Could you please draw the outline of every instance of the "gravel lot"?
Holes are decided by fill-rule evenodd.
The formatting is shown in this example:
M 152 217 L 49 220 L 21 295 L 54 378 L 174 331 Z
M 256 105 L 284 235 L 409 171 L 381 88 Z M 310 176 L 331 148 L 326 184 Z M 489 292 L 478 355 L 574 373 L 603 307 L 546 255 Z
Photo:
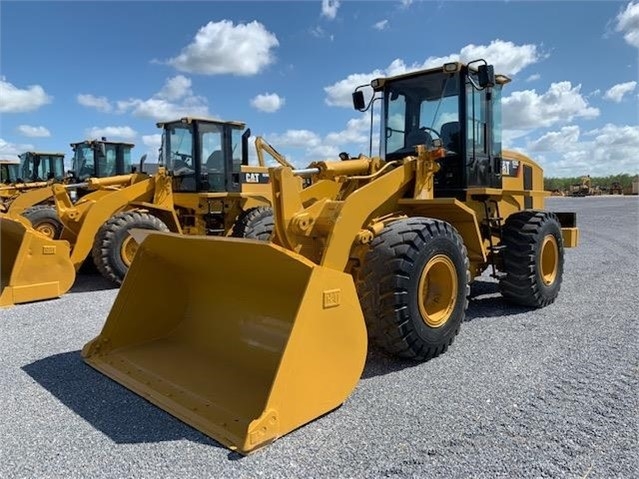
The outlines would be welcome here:
M 370 354 L 362 380 L 344 406 L 247 457 L 233 453 L 85 365 L 78 354 L 82 346 L 99 332 L 116 293 L 98 276 L 80 275 L 72 292 L 59 300 L 23 305 L 0 311 L 0 334 L 3 351 L 0 360 L 0 477 L 113 477 L 238 477 L 242 478 L 291 477 L 516 477 L 639 478 L 639 339 L 637 321 L 639 306 L 639 200 L 635 197 L 549 198 L 548 210 L 577 212 L 582 245 L 567 252 L 563 286 L 556 304 L 537 311 L 505 305 L 489 278 L 475 282 L 466 322 L 452 348 L 440 358 L 418 365 L 395 360 L 374 349 Z

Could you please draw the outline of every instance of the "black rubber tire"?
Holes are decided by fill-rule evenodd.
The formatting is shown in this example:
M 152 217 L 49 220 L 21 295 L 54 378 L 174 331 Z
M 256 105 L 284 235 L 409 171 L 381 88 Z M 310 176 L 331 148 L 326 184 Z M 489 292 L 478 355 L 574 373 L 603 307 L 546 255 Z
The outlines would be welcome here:
M 269 207 L 256 207 L 248 210 L 240 216 L 234 226 L 232 236 L 237 237 L 241 237 L 255 239 L 268 242 L 271 238 L 274 230 L 274 218 L 272 209 Z
M 554 302 L 559 292 L 563 276 L 564 256 L 564 250 L 560 222 L 553 212 L 527 210 L 512 214 L 506 220 L 502 234 L 502 243 L 505 247 L 502 251 L 502 264 L 500 268 L 505 275 L 500 281 L 500 289 L 503 297 L 511 303 L 538 308 L 546 306 Z M 556 260 L 556 273 L 552 281 L 548 284 L 543 280 L 541 261 L 542 248 L 545 238 L 550 235 L 554 236 L 558 250 Z
M 452 343 L 460 328 L 468 305 L 470 275 L 467 251 L 461 237 L 452 225 L 443 221 L 420 217 L 399 220 L 388 225 L 374 239 L 358 274 L 357 288 L 371 341 L 394 355 L 419 361 L 431 359 L 445 352 Z M 455 270 L 451 270 L 457 290 L 454 304 L 444 323 L 436 327 L 427 324 L 420 310 L 420 297 L 419 288 L 422 272 L 431 259 L 445 256 Z
M 98 232 L 92 250 L 93 261 L 98 270 L 103 276 L 117 285 L 121 284 L 129 268 L 123 260 L 120 252 L 129 230 L 133 228 L 147 229 L 166 232 L 170 231 L 164 222 L 149 213 L 134 210 L 115 214 L 106 222 L 102 226 Z
M 28 219 L 34 228 L 52 239 L 59 239 L 61 236 L 64 228 L 62 223 L 60 220 L 55 207 L 50 205 L 36 205 L 23 211 L 22 216 Z

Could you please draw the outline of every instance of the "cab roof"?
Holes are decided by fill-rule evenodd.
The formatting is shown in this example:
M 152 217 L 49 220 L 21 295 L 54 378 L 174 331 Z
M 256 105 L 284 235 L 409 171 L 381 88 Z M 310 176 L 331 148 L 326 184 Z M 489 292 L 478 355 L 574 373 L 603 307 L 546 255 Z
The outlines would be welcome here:
M 219 119 L 203 117 L 184 117 L 175 120 L 160 122 L 156 123 L 158 128 L 163 128 L 165 125 L 179 122 L 189 124 L 195 122 L 210 123 L 221 124 L 225 124 L 241 128 L 245 128 L 246 124 L 244 122 L 236 121 L 227 121 Z
M 96 143 L 112 144 L 119 145 L 123 145 L 133 147 L 135 146 L 135 144 L 127 142 L 122 142 L 106 140 L 92 139 L 88 139 L 82 141 L 70 143 L 70 146 L 75 146 L 87 143 L 89 144 Z
M 440 66 L 428 69 L 423 69 L 388 77 L 379 77 L 373 80 L 371 84 L 376 81 L 380 81 L 381 85 L 378 87 L 372 87 L 376 90 L 381 89 L 386 82 L 393 82 L 393 81 L 421 76 L 428 74 L 444 72 L 444 65 Z M 461 62 L 450 62 L 445 64 L 446 65 L 456 65 L 456 71 L 459 71 L 463 68 L 467 68 L 477 73 L 477 68 L 473 67 Z M 501 74 L 495 74 L 495 80 L 497 84 L 503 85 L 511 81 L 511 79 L 505 75 Z

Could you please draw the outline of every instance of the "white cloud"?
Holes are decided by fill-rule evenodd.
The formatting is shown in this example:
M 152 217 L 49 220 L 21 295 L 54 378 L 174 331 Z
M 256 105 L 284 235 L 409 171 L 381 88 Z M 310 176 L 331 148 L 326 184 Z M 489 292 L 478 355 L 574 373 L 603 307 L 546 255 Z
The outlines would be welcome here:
M 146 163 L 157 163 L 158 159 L 159 150 L 161 146 L 162 138 L 162 134 L 153 134 L 149 135 L 141 135 L 142 143 L 146 146 L 146 150 L 144 152 L 147 156 Z
M 413 0 L 401 0 L 401 4 L 402 8 L 408 8 L 413 2 Z
M 138 133 L 129 126 L 108 126 L 106 127 L 95 127 L 86 130 L 86 135 L 90 138 L 96 138 L 105 137 L 108 139 L 114 138 L 123 139 L 130 139 L 134 138 Z
M 388 26 L 389 21 L 386 19 L 380 21 L 375 23 L 373 26 L 373 28 L 381 31 L 389 27 Z
M 468 45 L 462 48 L 459 53 L 441 57 L 429 57 L 424 62 L 408 65 L 401 59 L 395 59 L 386 69 L 377 69 L 369 73 L 359 73 L 351 74 L 346 78 L 324 88 L 327 95 L 325 100 L 328 105 L 336 106 L 351 107 L 351 94 L 357 86 L 370 83 L 373 78 L 397 75 L 417 70 L 437 67 L 447 62 L 458 61 L 466 62 L 481 58 L 494 65 L 496 72 L 507 75 L 514 75 L 530 64 L 536 63 L 543 56 L 537 51 L 537 46 L 532 44 L 516 45 L 510 42 L 499 40 L 494 40 L 488 45 Z
M 525 81 L 528 82 L 532 82 L 540 79 L 541 77 L 541 75 L 539 74 L 533 74 L 528 77 L 527 77 Z
M 97 97 L 93 95 L 89 94 L 78 94 L 76 98 L 79 104 L 88 107 L 94 108 L 99 111 L 106 112 L 110 112 L 113 108 L 109 100 L 105 97 Z
M 563 127 L 560 131 L 546 133 L 538 139 L 527 143 L 531 151 L 544 151 L 546 155 L 535 157 L 538 161 L 543 157 L 544 176 L 577 176 L 585 174 L 600 176 L 623 173 L 635 174 L 639 165 L 639 126 L 635 126 L 607 124 L 601 128 L 590 130 L 582 135 L 578 126 Z
M 616 31 L 622 32 L 627 43 L 638 48 L 639 48 L 639 2 L 633 1 L 628 4 L 625 10 L 619 13 L 616 19 L 617 20 Z
M 368 114 L 364 114 L 359 117 L 348 120 L 346 128 L 338 132 L 332 132 L 326 135 L 324 142 L 334 146 L 343 148 L 350 144 L 362 146 L 369 143 L 370 116 Z M 375 121 L 378 121 L 379 117 L 378 115 Z
M 321 141 L 321 139 L 319 135 L 311 131 L 301 129 L 303 130 L 288 130 L 283 134 L 270 135 L 268 140 L 276 149 L 280 149 L 282 147 L 291 147 L 296 148 L 313 147 L 319 145 Z
M 312 161 L 323 159 L 337 160 L 339 152 L 346 151 L 355 156 L 361 153 L 368 154 L 369 148 L 370 115 L 367 113 L 355 118 L 350 119 L 343 130 L 328 133 L 324 136 L 309 130 L 289 130 L 282 134 L 272 134 L 268 136 L 268 141 L 298 167 L 305 167 Z M 374 128 L 373 143 L 374 147 L 373 154 L 376 154 L 379 137 Z M 379 115 L 374 115 L 374 126 L 379 124 Z
M 321 15 L 331 20 L 335 19 L 338 10 L 340 6 L 340 2 L 337 0 L 322 0 L 321 11 Z
M 278 111 L 285 103 L 285 99 L 274 93 L 267 93 L 265 94 L 259 94 L 251 100 L 250 104 L 255 108 L 261 111 L 270 113 Z
M 26 151 L 30 151 L 35 150 L 34 145 L 30 144 L 18 144 L 12 143 L 0 138 L 0 155 L 5 156 L 9 156 L 18 155 Z
M 50 131 L 46 128 L 42 126 L 18 125 L 17 130 L 23 135 L 29 137 L 50 137 L 51 135 Z
M 485 59 L 488 63 L 493 64 L 495 68 L 495 72 L 511 76 L 515 75 L 528 66 L 537 62 L 546 56 L 538 51 L 537 46 L 532 44 L 516 45 L 514 43 L 497 39 L 492 41 L 489 45 L 466 45 L 460 52 L 460 61 L 466 62 L 481 58 Z
M 190 79 L 182 75 L 178 75 L 168 79 L 162 89 L 157 94 L 158 97 L 171 101 L 178 100 L 186 96 L 192 95 L 191 86 L 192 83 Z
M 179 74 L 178 76 L 167 79 L 161 90 L 148 99 L 130 99 L 117 101 L 117 109 L 119 113 L 130 112 L 137 117 L 152 118 L 158 121 L 164 121 L 171 120 L 185 116 L 209 116 L 207 101 L 204 97 L 196 96 L 191 89 L 191 80 Z
M 615 85 L 605 92 L 603 96 L 604 99 L 613 101 L 617 103 L 620 103 L 625 95 L 630 93 L 634 91 L 637 85 L 637 81 L 631 81 Z
M 141 138 L 144 145 L 155 150 L 159 149 L 161 145 L 162 138 L 161 134 L 153 134 L 151 135 L 143 135 Z
M 235 26 L 232 21 L 223 20 L 218 22 L 210 22 L 198 31 L 193 41 L 181 51 L 179 55 L 166 61 L 170 65 L 181 71 L 208 75 L 227 74 L 246 76 L 257 74 L 274 61 L 273 48 L 279 45 L 277 38 L 260 23 L 256 21 L 246 24 L 239 24 Z
M 569 81 L 551 84 L 547 92 L 540 95 L 534 90 L 517 91 L 502 99 L 503 119 L 503 129 L 520 130 L 530 130 L 540 127 L 548 127 L 561 122 L 571 122 L 575 117 L 586 118 L 593 118 L 599 116 L 599 109 L 590 106 L 580 93 L 581 85 L 573 87 Z
M 580 132 L 580 128 L 574 124 L 570 126 L 563 127 L 558 131 L 548 132 L 537 139 L 528 143 L 527 148 L 532 151 L 564 151 L 566 144 L 571 144 L 575 143 L 579 140 Z
M 8 82 L 4 76 L 0 76 L 0 113 L 16 113 L 33 111 L 38 109 L 42 106 L 51 102 L 53 98 L 48 95 L 40 85 L 33 85 L 29 86 L 25 89 L 21 89 Z

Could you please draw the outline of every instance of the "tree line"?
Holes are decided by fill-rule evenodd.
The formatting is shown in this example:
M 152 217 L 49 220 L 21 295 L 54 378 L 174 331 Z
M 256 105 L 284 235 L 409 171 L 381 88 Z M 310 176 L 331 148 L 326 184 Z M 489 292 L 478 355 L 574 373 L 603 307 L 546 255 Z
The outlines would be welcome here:
M 603 177 L 590 176 L 592 188 L 598 187 L 603 189 L 610 188 L 615 183 L 619 183 L 623 189 L 630 188 L 636 175 L 631 175 L 623 173 L 625 174 L 611 175 Z M 568 191 L 571 185 L 581 184 L 582 175 L 577 177 L 560 178 L 548 177 L 544 178 L 544 189 L 550 191 L 557 190 Z

